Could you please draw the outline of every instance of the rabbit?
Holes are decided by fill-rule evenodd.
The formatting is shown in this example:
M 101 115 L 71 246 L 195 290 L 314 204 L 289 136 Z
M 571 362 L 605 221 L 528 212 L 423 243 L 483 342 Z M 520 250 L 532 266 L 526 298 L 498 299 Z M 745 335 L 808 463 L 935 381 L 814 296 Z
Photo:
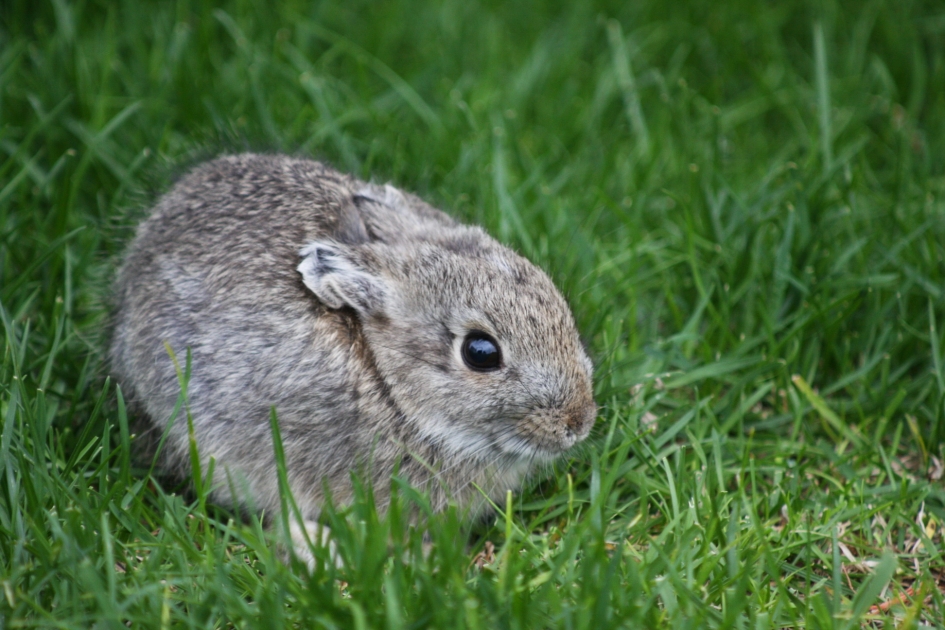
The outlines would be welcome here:
M 215 459 L 216 480 L 211 499 L 237 508 L 279 514 L 280 497 L 270 424 L 271 409 L 277 413 L 289 485 L 304 520 L 304 531 L 293 525 L 295 542 L 317 535 L 316 522 L 328 491 L 337 505 L 353 500 L 352 471 L 372 484 L 379 511 L 389 502 L 389 477 L 396 472 L 427 492 L 434 511 L 453 501 L 475 519 L 488 512 L 489 503 L 516 489 L 537 465 L 557 458 L 588 435 L 598 413 L 592 390 L 592 366 L 565 300 L 544 272 L 476 227 L 464 225 L 416 197 L 388 185 L 368 184 L 318 162 L 279 155 L 242 154 L 221 157 L 196 167 L 163 196 L 138 228 L 117 271 L 109 363 L 132 412 L 148 429 L 136 438 L 152 450 L 165 430 L 168 434 L 159 459 L 164 474 L 185 478 L 190 472 L 188 422 L 178 419 L 167 429 L 182 390 L 177 369 L 189 349 L 192 362 L 186 397 L 203 470 Z

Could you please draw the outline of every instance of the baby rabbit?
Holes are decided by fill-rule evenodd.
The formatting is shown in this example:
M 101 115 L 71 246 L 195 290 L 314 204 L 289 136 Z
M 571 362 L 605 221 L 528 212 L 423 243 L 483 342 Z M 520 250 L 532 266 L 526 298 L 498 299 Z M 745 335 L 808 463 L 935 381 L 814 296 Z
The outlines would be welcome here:
M 197 167 L 162 198 L 137 231 L 118 273 L 110 363 L 133 412 L 158 436 L 167 428 L 181 389 L 168 346 L 182 363 L 188 347 L 193 355 L 187 395 L 203 469 L 215 458 L 215 500 L 278 515 L 280 502 L 269 420 L 272 407 L 276 409 L 290 486 L 304 518 L 317 519 L 326 487 L 337 504 L 352 499 L 351 471 L 372 482 L 379 510 L 389 501 L 389 476 L 395 471 L 428 491 L 435 510 L 453 500 L 476 516 L 487 504 L 478 488 L 496 501 L 517 487 L 537 462 L 551 460 L 586 437 L 596 417 L 591 368 L 566 302 L 543 271 L 488 236 L 481 228 L 462 225 L 414 196 L 391 187 L 367 184 L 316 162 L 275 155 L 226 156 Z M 187 421 L 176 420 L 169 432 L 161 459 L 165 474 L 186 475 L 190 469 Z

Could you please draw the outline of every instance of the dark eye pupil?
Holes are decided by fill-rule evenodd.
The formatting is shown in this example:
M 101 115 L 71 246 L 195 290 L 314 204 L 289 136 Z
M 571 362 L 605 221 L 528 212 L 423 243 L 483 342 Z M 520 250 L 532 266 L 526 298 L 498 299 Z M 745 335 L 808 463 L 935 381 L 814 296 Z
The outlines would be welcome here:
M 496 342 L 489 337 L 481 333 L 476 333 L 468 335 L 463 343 L 462 352 L 463 358 L 467 365 L 474 369 L 482 370 L 493 369 L 499 367 L 500 361 L 500 353 Z

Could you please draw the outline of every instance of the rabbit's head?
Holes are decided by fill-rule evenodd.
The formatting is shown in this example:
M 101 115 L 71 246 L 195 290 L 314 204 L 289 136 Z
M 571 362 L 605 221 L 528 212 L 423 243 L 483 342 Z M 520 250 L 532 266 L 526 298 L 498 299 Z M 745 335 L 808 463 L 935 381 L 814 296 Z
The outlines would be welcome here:
M 479 228 L 456 226 L 440 230 L 434 226 L 407 239 L 346 244 L 331 240 L 313 241 L 302 250 L 298 269 L 306 286 L 326 307 L 355 311 L 375 367 L 406 422 L 413 423 L 422 437 L 455 454 L 476 459 L 531 462 L 552 459 L 587 436 L 597 414 L 592 394 L 592 365 L 583 348 L 569 308 L 549 278 L 534 265 L 495 242 Z

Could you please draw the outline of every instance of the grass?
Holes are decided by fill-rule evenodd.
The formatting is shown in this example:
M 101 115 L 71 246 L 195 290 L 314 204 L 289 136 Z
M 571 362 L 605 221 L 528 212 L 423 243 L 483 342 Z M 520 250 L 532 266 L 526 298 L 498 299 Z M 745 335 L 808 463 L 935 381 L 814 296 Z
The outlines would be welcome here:
M 0 14 L 0 627 L 323 627 L 328 628 L 945 627 L 945 490 L 941 479 L 945 431 L 945 13 L 939 3 L 912 1 L 598 3 L 452 1 L 437 4 L 265 2 L 32 2 L 9 0 Z M 423 519 L 434 549 L 424 556 L 422 533 L 401 518 L 425 499 L 395 479 L 396 499 L 388 515 L 377 516 L 366 488 L 356 504 L 327 511 L 345 567 L 337 569 L 320 547 L 314 573 L 285 563 L 257 517 L 241 518 L 182 488 L 170 487 L 130 457 L 129 419 L 101 358 L 110 274 L 138 216 L 184 167 L 215 153 L 249 148 L 314 155 L 363 177 L 394 182 L 487 229 L 546 268 L 566 293 L 595 357 L 599 424 L 589 445 L 499 508 L 495 521 L 472 527 L 452 512 Z

